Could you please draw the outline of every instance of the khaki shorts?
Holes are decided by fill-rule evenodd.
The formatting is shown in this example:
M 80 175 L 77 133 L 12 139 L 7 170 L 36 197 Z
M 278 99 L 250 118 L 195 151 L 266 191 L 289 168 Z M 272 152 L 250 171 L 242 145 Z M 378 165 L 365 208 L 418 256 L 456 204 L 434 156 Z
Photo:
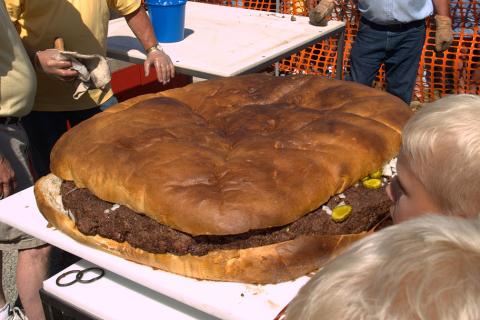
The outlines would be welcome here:
M 28 145 L 28 138 L 20 123 L 5 125 L 0 123 L 0 149 L 3 156 L 6 157 L 15 173 L 17 182 L 17 192 L 29 187 L 33 184 L 33 178 L 29 168 Z M 34 248 L 45 244 L 46 243 L 22 232 L 10 226 L 0 222 L 0 250 L 25 249 Z M 9 213 L 14 215 L 14 212 Z

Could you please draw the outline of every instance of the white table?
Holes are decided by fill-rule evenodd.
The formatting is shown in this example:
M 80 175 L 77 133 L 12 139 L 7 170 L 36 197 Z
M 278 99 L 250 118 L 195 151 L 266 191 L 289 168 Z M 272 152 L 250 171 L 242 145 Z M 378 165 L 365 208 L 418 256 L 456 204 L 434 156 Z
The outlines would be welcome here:
M 117 286 L 109 285 L 115 287 L 112 291 L 114 295 L 121 291 L 128 292 L 132 291 L 132 297 L 136 295 L 135 291 L 142 290 L 140 286 L 146 287 L 156 294 L 149 303 L 159 302 L 158 308 L 165 308 L 171 312 L 189 310 L 186 316 L 197 319 L 205 319 L 206 315 L 212 318 L 239 320 L 266 319 L 273 319 L 296 294 L 301 287 L 309 278 L 305 276 L 295 280 L 274 285 L 252 285 L 237 283 L 206 281 L 201 281 L 150 268 L 121 258 L 79 243 L 57 230 L 47 227 L 47 222 L 38 210 L 33 193 L 33 186 L 0 201 L 0 220 L 38 238 L 95 264 L 101 267 L 135 283 L 135 285 L 126 285 L 123 281 L 115 281 L 121 278 L 112 275 L 111 281 L 115 282 Z M 87 303 L 85 311 L 92 312 Z M 69 297 L 65 295 L 64 300 L 68 301 Z M 111 318 L 117 320 L 122 318 Z
M 309 24 L 308 17 L 296 16 L 293 22 L 290 15 L 193 2 L 188 1 L 186 5 L 186 16 L 185 20 L 186 38 L 179 42 L 162 44 L 163 49 L 171 58 L 178 72 L 206 79 L 216 77 L 223 77 L 255 72 L 264 69 L 279 60 L 333 35 L 340 34 L 340 39 L 338 49 L 338 56 L 343 57 L 343 35 L 346 23 L 339 21 L 330 21 L 326 27 L 317 27 Z M 142 47 L 122 17 L 110 21 L 107 43 L 108 56 L 120 60 L 136 63 L 143 63 L 145 55 Z M 341 75 L 342 61 L 341 57 L 337 62 L 337 75 Z
M 106 320 L 156 319 L 158 318 L 174 320 L 191 320 L 195 319 L 212 320 L 219 319 L 136 283 L 109 271 L 105 269 L 105 275 L 99 279 L 90 283 L 73 283 L 72 285 L 63 287 L 56 284 L 56 279 L 66 272 L 74 270 L 83 270 L 97 266 L 85 260 L 81 260 L 43 282 L 43 291 L 60 302 L 74 308 L 91 317 Z M 76 273 L 73 273 L 61 279 L 61 283 L 66 283 L 75 279 Z M 99 272 L 92 271 L 85 274 L 85 280 L 95 277 Z M 53 317 L 46 308 L 47 317 Z

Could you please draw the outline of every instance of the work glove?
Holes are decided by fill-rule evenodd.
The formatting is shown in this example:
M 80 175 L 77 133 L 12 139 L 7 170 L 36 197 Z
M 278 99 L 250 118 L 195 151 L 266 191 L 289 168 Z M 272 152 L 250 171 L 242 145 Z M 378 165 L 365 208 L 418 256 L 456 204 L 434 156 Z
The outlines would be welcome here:
M 147 55 L 144 65 L 145 76 L 148 77 L 150 73 L 150 69 L 152 65 L 155 67 L 156 72 L 158 81 L 165 85 L 175 76 L 175 69 L 173 64 L 169 56 L 164 52 L 160 49 L 155 49 L 157 50 L 150 51 Z
M 438 52 L 442 52 L 448 49 L 453 39 L 452 22 L 450 18 L 446 16 L 436 15 L 435 16 L 436 31 L 435 36 L 435 50 Z
M 335 1 L 333 0 L 321 0 L 317 6 L 312 10 L 310 10 L 309 14 L 310 24 L 317 26 L 326 26 L 330 18 L 333 11 L 335 5 Z
M 71 61 L 70 61 L 60 54 L 60 51 L 56 49 L 47 49 L 35 52 L 35 58 L 34 62 L 35 68 L 62 81 L 71 81 L 75 79 L 78 75 L 77 71 L 70 69 L 72 65 Z

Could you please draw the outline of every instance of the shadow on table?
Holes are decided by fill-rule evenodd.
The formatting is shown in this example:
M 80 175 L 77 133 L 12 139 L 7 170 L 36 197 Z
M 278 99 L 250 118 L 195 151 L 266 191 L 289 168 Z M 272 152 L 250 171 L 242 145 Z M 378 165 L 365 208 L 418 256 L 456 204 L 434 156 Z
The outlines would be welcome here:
M 143 47 L 139 41 L 139 40 L 134 37 L 130 36 L 111 36 L 107 38 L 107 47 L 109 46 L 113 46 L 113 43 L 117 44 L 116 47 L 119 47 L 123 48 L 127 50 L 135 49 L 144 52 L 144 51 Z M 184 39 L 188 38 L 190 36 L 196 32 L 192 29 L 185 28 L 184 33 Z M 123 44 L 120 46 L 118 46 L 118 44 Z

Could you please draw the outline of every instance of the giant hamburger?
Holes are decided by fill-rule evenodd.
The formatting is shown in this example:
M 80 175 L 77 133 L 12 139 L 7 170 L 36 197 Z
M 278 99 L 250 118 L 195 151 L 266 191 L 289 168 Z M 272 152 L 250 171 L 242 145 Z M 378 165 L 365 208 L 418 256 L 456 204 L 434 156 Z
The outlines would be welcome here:
M 51 174 L 40 179 L 35 186 L 35 194 L 40 211 L 52 225 L 79 241 L 142 264 L 194 278 L 255 283 L 273 283 L 289 280 L 313 271 L 341 247 L 363 236 L 384 217 L 390 205 L 382 190 L 358 187 L 359 180 L 375 171 L 397 154 L 401 139 L 401 129 L 411 112 L 401 100 L 383 92 L 350 82 L 328 80 L 313 76 L 274 77 L 256 74 L 201 82 L 181 88 L 135 98 L 122 103 L 80 124 L 61 137 L 51 153 Z M 333 221 L 324 208 L 346 201 L 353 209 L 352 214 L 343 222 Z

